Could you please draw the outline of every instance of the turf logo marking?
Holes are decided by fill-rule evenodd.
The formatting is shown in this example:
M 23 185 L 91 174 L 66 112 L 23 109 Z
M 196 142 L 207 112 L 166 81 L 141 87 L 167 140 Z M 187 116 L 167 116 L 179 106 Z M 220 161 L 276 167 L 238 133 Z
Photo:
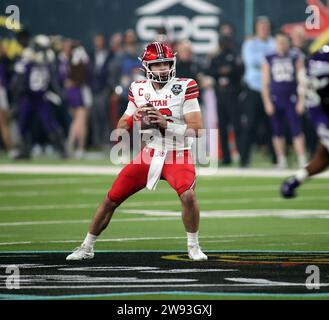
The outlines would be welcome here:
M 178 293 L 199 295 L 203 294 L 210 295 L 233 295 L 277 294 L 292 295 L 301 294 L 309 296 L 329 295 L 329 284 L 327 280 L 329 276 L 329 252 L 325 251 L 318 252 L 252 251 L 208 251 L 209 260 L 200 262 L 190 261 L 184 251 L 176 252 L 167 251 L 143 252 L 139 251 L 123 252 L 102 251 L 97 253 L 94 259 L 85 261 L 66 262 L 67 252 L 32 252 L 29 258 L 26 252 L 0 253 L 0 298 L 11 298 L 34 297 L 38 299 L 44 297 L 51 299 L 69 297 L 103 296 L 132 295 Z M 19 282 L 15 282 L 14 271 L 5 268 L 15 265 L 20 271 Z M 9 290 L 6 286 L 6 279 L 8 285 L 12 288 L 19 283 L 19 290 Z M 174 260 L 165 259 L 169 257 Z
M 208 254 L 208 261 L 216 261 L 222 263 L 245 265 L 273 265 L 290 266 L 307 265 L 316 264 L 329 265 L 329 254 L 326 255 L 313 253 L 307 254 L 300 254 L 296 253 L 288 254 L 275 254 L 243 253 L 236 253 L 230 254 L 224 253 L 222 254 Z M 178 261 L 191 261 L 186 254 L 177 254 L 175 255 L 165 255 L 160 258 L 165 260 Z

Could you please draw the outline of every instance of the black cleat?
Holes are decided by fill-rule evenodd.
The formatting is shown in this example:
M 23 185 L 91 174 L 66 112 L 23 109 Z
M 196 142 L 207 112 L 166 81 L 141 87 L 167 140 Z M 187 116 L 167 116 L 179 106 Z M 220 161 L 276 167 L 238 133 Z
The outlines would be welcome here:
M 287 199 L 296 197 L 295 189 L 296 189 L 300 186 L 300 182 L 296 179 L 297 178 L 293 176 L 291 177 L 290 177 L 282 183 L 280 191 L 281 191 L 282 198 L 283 197 Z

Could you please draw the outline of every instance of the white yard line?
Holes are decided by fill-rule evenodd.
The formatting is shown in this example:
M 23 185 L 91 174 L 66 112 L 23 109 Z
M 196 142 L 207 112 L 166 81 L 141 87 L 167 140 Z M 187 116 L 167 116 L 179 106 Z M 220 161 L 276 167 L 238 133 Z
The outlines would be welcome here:
M 283 209 L 257 209 L 253 210 L 251 209 L 249 210 L 219 210 L 201 211 L 200 215 L 202 219 L 203 218 L 237 218 L 246 217 L 250 218 L 257 217 L 318 217 L 329 216 L 329 210 L 303 210 L 295 209 L 291 210 Z M 123 213 L 135 214 L 139 214 L 149 216 L 180 216 L 180 212 L 176 211 L 150 210 L 122 210 Z
M 236 198 L 212 200 L 204 200 L 202 199 L 198 200 L 199 204 L 207 205 L 208 204 L 215 204 L 222 205 L 228 204 L 232 205 L 237 204 L 245 204 L 266 203 L 264 204 L 273 203 L 282 203 L 288 201 L 279 197 L 276 198 L 272 197 L 261 197 L 257 199 L 253 199 L 249 198 L 244 198 L 236 199 Z M 129 202 L 122 205 L 126 208 L 137 207 L 162 206 L 175 205 L 179 205 L 179 200 L 175 201 L 143 201 Z M 302 197 L 298 197 L 293 200 L 295 203 L 298 202 L 305 203 L 303 202 L 310 203 L 311 201 L 322 202 L 329 202 L 328 196 L 304 196 Z
M 92 165 L 88 166 L 64 165 L 33 165 L 8 164 L 4 165 L 0 165 L 0 173 L 8 173 L 39 174 L 48 174 L 91 175 L 117 175 L 121 171 L 122 167 L 106 166 L 96 166 Z M 197 168 L 197 174 L 201 176 L 212 177 L 286 177 L 296 172 L 296 170 L 278 170 L 273 168 L 261 169 L 251 169 L 229 168 Z M 329 178 L 329 171 L 318 176 L 320 178 Z
M 109 243 L 114 242 L 120 242 L 143 241 L 162 241 L 179 240 L 186 241 L 186 236 L 178 236 L 176 237 L 128 237 L 124 238 L 102 239 L 98 239 L 97 242 Z M 224 239 L 225 242 L 231 242 L 235 239 L 248 238 L 263 238 L 276 236 L 273 234 L 239 234 L 233 235 L 227 234 L 229 235 L 204 236 L 200 236 L 200 240 L 206 240 L 203 242 L 209 242 L 205 239 L 213 240 L 215 242 L 224 242 L 219 239 Z M 54 244 L 75 243 L 79 244 L 84 239 L 60 240 L 38 241 L 33 241 L 11 242 L 0 242 L 0 246 L 5 246 L 25 244 Z M 318 233 L 300 233 L 295 235 L 305 236 L 324 235 L 329 235 L 329 232 L 320 232 Z M 302 245 L 302 243 L 292 243 L 295 245 Z M 267 244 L 268 246 L 272 246 L 277 244 Z
M 284 170 L 279 170 L 275 168 L 258 169 L 240 168 L 197 168 L 197 175 L 211 178 L 212 177 L 236 177 L 240 178 L 257 177 L 263 178 L 264 177 L 274 177 L 281 178 L 288 177 L 293 174 L 298 170 L 294 169 Z M 329 178 L 329 173 L 328 171 L 318 175 L 318 178 Z
M 34 242 L 28 241 L 24 241 L 20 242 L 4 242 L 0 243 L 0 246 L 13 245 L 20 245 L 27 244 L 31 244 Z
M 56 210 L 60 210 L 94 209 L 98 206 L 95 204 L 85 203 L 87 204 L 58 204 L 36 205 L 3 206 L 0 206 L 0 212 L 5 213 L 9 211 L 33 211 Z M 164 215 L 177 214 L 177 211 L 155 210 L 139 210 L 137 209 L 129 210 L 129 208 L 157 206 L 179 205 L 179 200 L 173 201 L 143 201 L 133 202 L 131 201 L 127 203 L 121 208 L 119 212 L 136 213 L 141 213 L 139 214 L 147 213 L 150 215 Z M 245 216 L 259 212 L 266 216 L 270 215 L 274 216 L 283 212 L 284 215 L 299 214 L 306 214 L 311 213 L 311 215 L 316 215 L 320 214 L 325 215 L 329 214 L 329 210 L 307 210 L 309 209 L 302 210 L 262 209 L 252 209 L 248 210 L 224 210 L 230 214 L 235 212 L 242 213 L 248 213 Z M 204 205 L 209 204 L 233 204 L 246 204 L 255 203 L 255 199 L 245 198 L 240 199 L 230 199 L 208 200 L 199 200 L 199 203 Z M 298 198 L 293 201 L 298 202 L 311 202 L 309 201 L 325 202 L 329 201 L 327 196 L 310 197 L 304 196 L 305 197 Z M 280 198 L 261 198 L 257 199 L 257 203 L 275 203 L 285 201 Z M 203 213 L 210 212 L 211 216 L 214 212 L 218 212 L 223 215 L 223 211 L 202 211 Z
M 0 227 L 22 226 L 43 225 L 53 225 L 64 224 L 62 225 L 71 224 L 84 224 L 88 223 L 88 225 L 91 221 L 90 219 L 86 219 L 84 220 L 65 220 L 43 221 L 34 221 L 12 222 L 8 222 L 0 223 Z M 167 217 L 169 218 L 163 217 L 157 218 L 133 218 L 119 219 L 115 219 L 111 220 L 111 223 L 116 223 L 121 222 L 119 223 L 133 222 L 137 222 L 158 221 L 175 221 L 179 219 L 179 217 L 175 218 L 176 217 Z
M 182 236 L 180 237 L 138 237 L 124 238 L 102 239 L 98 239 L 97 242 L 120 242 L 141 241 L 164 240 L 186 240 L 186 236 Z M 12 242 L 0 242 L 0 246 L 12 245 L 21 244 L 48 244 L 71 243 L 79 243 L 84 239 L 78 239 L 74 240 L 56 240 L 46 241 Z M 269 236 L 264 234 L 246 234 L 244 235 L 239 235 L 205 236 L 200 236 L 200 239 L 217 239 L 238 238 L 243 238 L 264 237 Z
M 55 210 L 59 210 L 63 209 L 66 210 L 89 209 L 96 209 L 97 204 L 87 203 L 83 204 L 79 204 L 58 204 L 36 205 L 3 206 L 0 206 L 0 213 L 6 213 L 10 211 L 34 211 Z M 171 201 L 129 201 L 123 205 L 122 212 L 125 208 L 152 207 L 157 206 L 161 206 L 180 205 L 178 199 Z M 208 200 L 199 200 L 199 203 L 203 205 L 212 205 L 239 204 L 254 204 L 256 199 L 244 198 L 238 199 L 230 199 Z M 305 196 L 298 198 L 294 199 L 294 202 L 310 203 L 311 201 L 322 202 L 327 202 L 329 201 L 327 196 L 317 196 L 311 197 Z M 264 204 L 273 203 L 280 203 L 285 200 L 281 198 L 275 198 L 271 197 L 269 198 L 263 198 L 257 199 L 257 203 L 266 203 Z M 131 212 L 136 212 L 139 210 L 135 210 Z M 268 211 L 267 209 L 263 209 L 264 211 Z M 275 209 L 276 213 L 279 209 Z M 154 210 L 151 212 L 157 212 Z M 311 209 L 306 211 L 312 211 Z M 160 212 L 166 212 L 165 210 Z
M 91 183 L 99 183 L 100 180 L 96 178 L 84 177 L 82 178 L 57 178 L 51 179 L 47 178 L 43 179 L 29 178 L 23 179 L 5 180 L 1 180 L 1 184 L 0 185 L 1 187 L 6 186 L 34 186 L 41 185 L 39 186 L 48 185 L 63 185 L 70 184 Z
M 37 174 L 54 174 L 85 175 L 117 175 L 122 168 L 118 167 L 110 166 L 87 166 L 65 165 L 35 165 L 31 164 L 27 165 L 21 165 L 9 164 L 7 165 L 0 165 L 0 173 L 6 173 Z
M 201 211 L 201 217 L 204 218 L 214 219 L 227 218 L 246 218 L 269 217 L 302 217 L 306 218 L 311 217 L 329 217 L 329 210 L 264 210 L 257 210 L 230 210 L 208 211 Z M 112 219 L 111 223 L 147 222 L 154 221 L 175 221 L 181 219 L 181 213 L 177 211 L 137 210 L 122 210 L 117 214 L 136 214 L 146 216 L 145 218 L 123 218 L 125 219 L 116 218 Z M 53 220 L 47 221 L 43 220 L 7 222 L 1 222 L 0 227 L 14 227 L 40 225 L 47 225 L 86 224 L 90 223 L 90 219 L 81 219 L 79 220 Z M 305 233 L 304 235 L 309 235 L 309 233 Z M 322 233 L 324 234 L 329 234 L 329 233 Z
M 283 246 L 283 247 L 288 245 L 288 243 L 271 243 L 267 244 L 263 244 L 261 245 L 272 247 L 270 246 L 275 246 L 275 247 L 279 246 Z M 290 243 L 289 241 L 289 245 L 292 246 L 304 246 L 310 244 L 308 243 Z
M 233 187 L 225 186 L 207 186 L 209 187 L 201 186 L 197 187 L 196 191 L 199 195 L 199 193 L 209 193 L 213 192 L 220 193 L 228 193 L 249 192 L 247 193 L 256 192 L 274 192 L 272 191 L 279 192 L 279 185 L 268 185 L 257 184 L 257 186 L 231 186 Z M 329 190 L 329 184 L 322 183 L 324 184 L 306 184 L 302 186 L 303 190 Z M 104 193 L 104 188 L 82 188 L 79 192 L 86 194 L 100 194 Z M 175 190 L 167 188 L 169 189 L 157 189 L 154 194 L 161 194 L 166 195 L 171 194 L 175 194 Z M 153 193 L 149 191 L 144 189 L 138 193 L 142 193 L 146 195 L 152 195 Z M 0 191 L 0 196 L 2 194 Z
M 5 198 L 9 197 L 13 198 L 18 197 L 16 198 L 28 197 L 32 197 L 49 196 L 53 196 L 73 194 L 78 194 L 80 193 L 73 190 L 71 191 L 24 191 L 10 191 L 0 192 L 0 198 Z M 80 194 L 82 193 L 81 191 Z
M 104 195 L 109 190 L 105 187 L 103 188 L 85 188 L 59 191 L 39 190 L 6 191 L 0 191 L 0 197 L 28 197 L 51 196 L 65 195 L 69 194 L 84 195 Z M 276 185 L 264 185 L 260 184 L 256 186 L 238 186 L 234 187 L 210 186 L 207 187 L 201 186 L 197 189 L 197 194 L 206 193 L 208 194 L 212 192 L 221 193 L 232 193 L 245 192 L 249 193 L 266 192 L 278 192 L 280 186 Z M 20 185 L 54 185 L 65 184 L 65 180 L 61 181 L 52 180 L 48 180 L 44 183 L 41 181 L 33 182 L 29 183 L 29 179 L 25 181 L 20 181 Z M 323 184 L 307 184 L 303 185 L 303 190 L 329 190 L 329 184 Z M 169 189 L 158 189 L 154 192 L 158 195 L 175 195 L 175 190 L 167 188 Z M 68 183 L 76 184 L 87 183 L 91 183 L 91 181 L 80 180 L 68 181 Z M 140 194 L 153 196 L 153 193 L 147 190 L 143 190 L 138 193 Z M 15 185 L 10 180 L 4 185 Z M 1 181 L 1 186 L 3 186 L 3 181 Z M 97 183 L 96 179 L 94 182 Z
M 97 205 L 98 204 L 60 204 L 62 205 L 55 204 L 52 204 L 48 205 L 30 205 L 22 206 L 24 205 L 18 206 L 1 206 L 0 208 L 0 212 L 13 211 L 17 211 L 46 210 L 69 209 L 77 209 L 92 208 L 96 209 Z

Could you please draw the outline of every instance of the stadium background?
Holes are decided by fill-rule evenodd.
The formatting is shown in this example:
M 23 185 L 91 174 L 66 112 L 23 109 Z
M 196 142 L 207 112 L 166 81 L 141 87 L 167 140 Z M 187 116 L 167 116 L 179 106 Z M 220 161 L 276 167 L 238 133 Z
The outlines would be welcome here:
M 27 32 L 30 37 L 42 34 L 77 40 L 84 46 L 88 54 L 93 54 L 93 43 L 95 35 L 101 33 L 105 35 L 107 46 L 111 36 L 118 33 L 123 34 L 132 29 L 137 35 L 137 45 L 136 54 L 141 54 L 144 44 L 155 39 L 158 28 L 165 27 L 170 41 L 177 43 L 187 40 L 192 41 L 193 61 L 197 66 L 199 72 L 205 72 L 210 62 L 211 57 L 218 49 L 218 35 L 220 26 L 226 23 L 231 24 L 234 29 L 234 38 L 237 54 L 241 56 L 241 48 L 245 40 L 253 35 L 255 17 L 266 16 L 270 19 L 272 27 L 272 34 L 281 29 L 291 32 L 291 27 L 298 25 L 304 26 L 306 19 L 311 17 L 306 12 L 306 6 L 315 5 L 320 8 L 321 18 L 320 29 L 306 30 L 306 41 L 310 43 L 326 29 L 328 19 L 324 2 L 311 0 L 305 1 L 297 0 L 286 3 L 281 0 L 276 2 L 251 0 L 239 1 L 196 1 L 196 5 L 190 5 L 183 1 L 168 1 L 165 5 L 160 1 L 96 1 L 91 4 L 86 1 L 56 1 L 48 3 L 45 7 L 44 2 L 35 0 L 31 5 L 23 1 L 12 3 L 8 1 L 3 1 L 1 13 L 5 13 L 7 5 L 16 5 L 20 10 L 20 19 L 22 30 Z M 0 30 L 3 46 L 12 61 L 12 70 L 15 62 L 19 59 L 22 49 L 16 39 L 20 30 L 7 30 L 5 21 L 9 14 L 2 16 Z M 118 106 L 108 104 L 108 119 L 111 129 L 115 127 L 118 119 L 123 112 L 126 101 L 126 92 L 125 87 Z M 304 117 L 303 128 L 305 132 L 308 152 L 312 154 L 316 146 L 315 135 L 308 120 Z M 67 133 L 70 123 L 70 117 L 65 109 L 68 107 L 63 104 L 64 108 L 56 109 L 62 126 Z M 89 117 L 87 147 L 96 147 L 93 138 L 93 129 Z M 201 101 L 204 108 L 205 118 L 212 119 L 213 111 L 206 101 Z M 234 149 L 234 135 L 230 134 L 230 148 Z M 205 128 L 213 128 L 211 121 L 206 120 Z M 14 144 L 19 144 L 19 137 L 15 138 Z M 218 157 L 222 158 L 221 149 Z M 240 76 L 242 84 L 243 72 Z M 15 92 L 11 98 L 15 99 Z M 284 14 L 281 12 L 284 6 Z M 230 150 L 234 154 L 236 150 Z
M 203 249 L 214 256 L 206 267 L 210 269 L 247 267 L 243 276 L 278 282 L 271 291 L 267 289 L 271 283 L 254 282 L 238 288 L 216 273 L 216 281 L 211 278 L 211 286 L 217 281 L 224 285 L 209 289 L 206 285 L 195 292 L 190 287 L 182 285 L 173 289 L 161 289 L 149 284 L 147 277 L 143 275 L 147 292 L 133 285 L 123 292 L 113 287 L 98 289 L 87 285 L 103 286 L 104 278 L 92 280 L 93 274 L 97 267 L 103 267 L 107 278 L 106 267 L 121 265 L 123 260 L 132 267 L 149 261 L 151 267 L 176 270 L 177 260 L 185 251 L 185 235 L 180 221 L 179 202 L 172 190 L 162 181 L 154 194 L 144 191 L 133 197 L 117 212 L 111 226 L 102 236 L 95 249 L 106 256 L 103 261 L 101 253 L 94 264 L 87 264 L 92 273 L 81 273 L 77 268 L 71 279 L 59 269 L 49 276 L 46 272 L 40 275 L 40 269 L 64 264 L 64 256 L 81 242 L 95 207 L 113 181 L 121 167 L 109 167 L 109 160 L 59 160 L 55 157 L 36 159 L 14 163 L 2 154 L 0 168 L 0 267 L 1 290 L 0 299 L 87 298 L 134 299 L 138 298 L 161 299 L 171 298 L 220 299 L 258 298 L 265 299 L 328 299 L 327 284 L 319 290 L 309 290 L 304 287 L 305 268 L 312 263 L 319 266 L 324 280 L 328 277 L 329 203 L 327 193 L 329 182 L 328 174 L 309 182 L 300 190 L 297 198 L 287 201 L 280 198 L 278 190 L 282 179 L 292 173 L 292 170 L 276 171 L 269 162 L 255 160 L 255 168 L 265 167 L 265 170 L 217 169 L 200 168 L 197 188 L 201 207 L 201 228 L 200 239 Z M 107 37 L 116 32 L 123 32 L 130 28 L 135 29 L 141 16 L 135 10 L 153 1 L 141 1 L 69 0 L 47 2 L 39 0 L 25 1 L 1 1 L 0 13 L 4 14 L 7 5 L 17 5 L 20 9 L 22 25 L 32 34 L 61 35 L 81 40 L 86 47 L 91 50 L 93 36 L 98 32 L 104 32 Z M 204 1 L 220 8 L 222 13 L 215 14 L 219 25 L 210 28 L 215 32 L 223 21 L 234 24 L 239 44 L 252 33 L 254 17 L 268 15 L 276 31 L 286 24 L 304 22 L 307 17 L 305 10 L 307 5 L 326 2 L 295 0 L 289 1 L 249 0 Z M 27 289 L 22 291 L 7 290 L 4 286 L 5 264 L 16 264 L 21 266 Z M 197 12 L 176 1 L 166 1 L 174 5 L 155 15 L 182 15 L 192 19 L 199 15 L 209 15 Z M 1 28 L 1 35 L 7 38 L 15 38 L 15 32 Z M 155 264 L 169 254 L 176 255 L 169 263 Z M 189 271 L 200 266 L 180 263 L 178 267 Z M 34 287 L 34 280 L 48 279 L 47 288 L 45 283 Z M 111 254 L 121 254 L 115 262 L 111 261 Z M 139 260 L 134 257 L 129 259 L 128 254 L 137 252 Z M 160 255 L 148 259 L 146 252 Z M 80 290 L 68 288 L 72 284 L 80 286 Z M 62 286 L 61 291 L 56 291 L 55 286 Z M 135 275 L 130 275 L 125 281 L 131 280 Z M 70 266 L 81 268 L 84 264 Z M 86 276 L 90 277 L 86 284 Z
M 1 4 L 2 14 L 4 14 L 5 8 L 9 5 L 17 5 L 21 10 L 23 26 L 27 28 L 34 34 L 43 33 L 51 35 L 59 34 L 69 37 L 80 39 L 86 45 L 90 47 L 92 38 L 96 32 L 103 32 L 108 36 L 116 32 L 122 32 L 129 28 L 135 28 L 138 21 L 141 16 L 136 10 L 141 7 L 153 2 L 154 1 L 142 1 L 116 0 L 110 1 L 102 0 L 98 0 L 91 3 L 87 0 L 59 0 L 50 2 L 45 6 L 44 1 L 40 0 L 34 0 L 32 4 L 22 0 L 13 2 L 5 0 Z M 253 31 L 253 19 L 258 16 L 265 15 L 269 17 L 273 23 L 274 29 L 278 29 L 285 24 L 305 21 L 306 17 L 305 11 L 306 7 L 306 1 L 302 0 L 293 0 L 288 2 L 283 0 L 279 0 L 274 2 L 269 0 L 234 0 L 228 1 L 222 0 L 209 0 L 205 2 L 215 5 L 220 8 L 222 12 L 209 15 L 218 17 L 218 26 L 223 22 L 231 22 L 236 29 L 238 39 L 241 43 L 245 36 L 250 36 Z M 165 15 L 182 15 L 189 18 L 194 17 L 198 12 L 186 7 L 178 1 L 167 1 L 173 5 L 160 11 L 156 14 L 150 14 L 154 16 Z M 281 11 L 284 7 L 284 13 Z

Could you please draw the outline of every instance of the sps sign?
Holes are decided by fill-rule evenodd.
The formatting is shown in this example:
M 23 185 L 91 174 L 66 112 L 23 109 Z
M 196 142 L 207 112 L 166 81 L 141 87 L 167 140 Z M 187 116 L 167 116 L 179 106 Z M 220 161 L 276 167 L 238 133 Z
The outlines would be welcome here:
M 158 28 L 165 27 L 168 33 L 169 39 L 176 41 L 188 39 L 192 42 L 195 54 L 206 54 L 216 49 L 218 44 L 218 30 L 220 21 L 219 16 L 221 12 L 220 8 L 203 0 L 154 0 L 136 9 L 136 14 L 138 18 L 136 26 L 137 35 L 141 40 L 147 42 L 152 41 L 156 38 Z M 164 12 L 173 7 L 179 5 L 185 8 L 187 13 L 193 11 L 194 15 L 166 15 Z

